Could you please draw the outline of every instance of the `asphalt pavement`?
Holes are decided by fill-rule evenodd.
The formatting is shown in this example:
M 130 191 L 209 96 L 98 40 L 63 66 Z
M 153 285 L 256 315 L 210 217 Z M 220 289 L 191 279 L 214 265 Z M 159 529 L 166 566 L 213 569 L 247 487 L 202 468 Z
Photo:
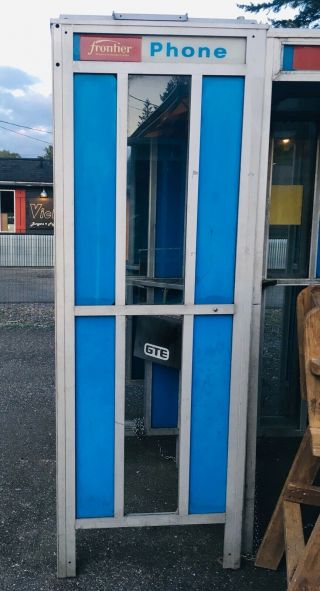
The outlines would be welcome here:
M 53 304 L 54 300 L 54 272 L 53 268 L 31 267 L 0 267 L 0 304 L 25 303 L 49 303 Z
M 277 573 L 254 568 L 253 557 L 244 557 L 239 571 L 224 571 L 221 565 L 223 542 L 223 526 L 210 526 L 168 527 L 86 531 L 77 534 L 77 579 L 57 580 L 56 575 L 55 460 L 54 340 L 54 312 L 51 304 L 12 304 L 0 306 L 0 489 L 1 523 L 0 546 L 0 591 L 83 591 L 162 591 L 185 590 L 284 591 L 286 587 L 285 570 L 283 564 Z M 274 490 L 265 486 L 264 473 L 269 480 L 275 470 L 269 454 L 262 451 L 260 469 L 258 502 L 264 508 L 264 494 L 271 501 L 275 494 Z M 263 519 L 257 531 L 260 536 L 264 525 Z M 283 473 L 276 486 L 281 485 Z M 289 462 L 287 453 L 284 461 Z

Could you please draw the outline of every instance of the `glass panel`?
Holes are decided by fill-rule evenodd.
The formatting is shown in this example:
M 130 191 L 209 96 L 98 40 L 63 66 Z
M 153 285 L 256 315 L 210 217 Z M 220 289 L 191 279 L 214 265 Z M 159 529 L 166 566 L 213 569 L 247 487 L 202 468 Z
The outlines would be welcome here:
M 125 438 L 125 513 L 175 512 L 178 504 L 178 470 L 177 459 L 178 437 L 178 418 L 182 337 L 182 317 L 146 317 L 127 317 L 126 384 L 125 417 L 126 421 Z
M 267 288 L 265 299 L 265 311 L 264 332 L 262 356 L 261 401 L 260 421 L 262 426 L 275 426 L 299 428 L 300 416 L 299 365 L 296 326 L 296 298 L 301 288 L 276 286 Z
M 316 124 L 312 122 L 294 121 L 296 122 L 275 122 L 273 133 L 272 182 L 269 218 L 268 277 L 307 277 L 308 273 L 314 184 L 316 149 Z
M 3 232 L 14 232 L 14 191 L 0 191 L 0 210 L 1 212 L 0 229 Z
M 174 304 L 183 302 L 186 191 L 190 98 L 190 76 L 162 76 L 130 75 L 129 80 L 128 111 L 128 165 L 127 188 L 127 261 L 126 272 L 127 304 Z

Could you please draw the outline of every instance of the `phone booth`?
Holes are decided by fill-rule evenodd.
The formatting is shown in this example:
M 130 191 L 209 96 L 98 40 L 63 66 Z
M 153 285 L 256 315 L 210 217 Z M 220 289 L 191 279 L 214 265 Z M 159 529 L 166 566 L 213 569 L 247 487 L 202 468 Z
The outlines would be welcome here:
M 250 333 L 253 298 L 255 236 L 262 115 L 266 28 L 251 21 L 215 21 L 176 16 L 115 14 L 111 17 L 62 16 L 52 21 L 54 86 L 56 237 L 56 297 L 58 576 L 76 575 L 76 529 L 225 523 L 224 567 L 238 568 L 240 561 L 245 462 L 247 400 L 249 369 Z

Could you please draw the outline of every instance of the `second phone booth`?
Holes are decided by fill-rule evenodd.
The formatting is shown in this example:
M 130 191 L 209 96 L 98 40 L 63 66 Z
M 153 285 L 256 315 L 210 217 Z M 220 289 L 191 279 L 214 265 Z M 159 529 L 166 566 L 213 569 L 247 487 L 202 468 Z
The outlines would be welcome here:
M 62 16 L 52 21 L 55 133 L 57 443 L 58 511 L 58 574 L 62 577 L 76 575 L 76 529 L 225 523 L 224 567 L 237 568 L 240 562 L 245 462 L 247 399 L 249 374 L 250 333 L 253 299 L 255 237 L 262 116 L 266 28 L 251 21 L 217 21 L 176 16 L 116 15 L 109 17 Z

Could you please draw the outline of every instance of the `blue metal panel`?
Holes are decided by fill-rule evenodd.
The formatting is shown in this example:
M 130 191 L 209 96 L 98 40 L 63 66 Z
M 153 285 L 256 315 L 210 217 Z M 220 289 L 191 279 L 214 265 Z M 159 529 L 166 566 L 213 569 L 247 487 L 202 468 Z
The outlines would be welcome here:
M 180 373 L 178 369 L 162 366 L 163 365 L 152 363 L 152 393 L 151 416 L 151 424 L 152 428 L 173 428 L 177 427 L 178 421 L 178 411 L 179 389 Z
M 76 74 L 74 80 L 74 115 L 75 201 L 75 299 L 77 305 L 107 305 L 114 304 L 115 296 L 115 221 L 116 187 L 116 78 L 112 75 L 88 74 Z
M 203 77 L 200 155 L 197 242 L 195 304 L 220 303 L 233 303 L 234 287 L 238 202 L 241 147 L 244 82 L 242 77 Z
M 185 196 L 186 178 L 186 146 L 178 143 L 175 146 L 171 143 L 158 146 L 157 202 L 156 207 L 156 233 L 155 276 L 163 278 L 181 278 L 183 273 L 184 237 Z
M 80 35 L 78 34 L 74 34 L 73 37 L 73 59 L 76 61 L 80 60 Z
M 283 48 L 283 62 L 282 69 L 286 71 L 291 71 L 295 68 L 293 66 L 294 50 L 294 46 L 284 45 Z
M 228 428 L 231 352 L 232 330 L 232 316 L 197 316 L 194 322 L 194 340 L 193 363 L 191 428 L 190 471 L 189 513 L 212 513 L 225 511 L 226 495 Z
M 115 395 L 115 317 L 77 317 L 76 322 L 76 514 L 78 518 L 113 516 L 114 512 L 114 417 Z

